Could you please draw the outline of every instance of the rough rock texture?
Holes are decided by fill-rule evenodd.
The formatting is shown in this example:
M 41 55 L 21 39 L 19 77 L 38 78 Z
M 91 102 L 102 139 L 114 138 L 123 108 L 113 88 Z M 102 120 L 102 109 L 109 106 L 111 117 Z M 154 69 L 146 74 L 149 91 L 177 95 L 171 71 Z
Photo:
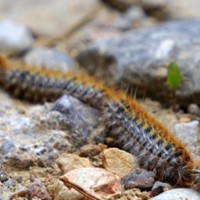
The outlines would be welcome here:
M 55 102 L 52 105 L 51 109 L 52 111 L 56 111 L 60 116 L 61 117 L 59 122 L 61 127 L 62 127 L 67 130 L 71 133 L 71 137 L 73 141 L 73 145 L 77 147 L 79 147 L 89 142 L 94 141 L 93 139 L 101 133 L 101 128 L 98 126 L 100 122 L 100 117 L 99 113 L 96 109 L 92 108 L 76 99 L 70 96 L 66 95 L 64 95 Z
M 67 188 L 63 183 L 64 182 L 62 182 L 58 180 L 54 180 L 51 185 L 49 185 L 48 189 L 53 197 L 54 200 L 79 200 L 83 199 L 83 195 L 82 195 L 78 192 L 76 190 Z
M 78 168 L 86 167 L 90 167 L 92 166 L 88 158 L 82 158 L 77 155 L 71 154 L 61 154 L 63 155 L 59 155 L 58 159 L 56 160 L 57 164 L 61 170 L 63 174 L 64 174 L 70 171 L 71 170 Z
M 118 149 L 116 148 L 108 148 L 110 149 L 105 149 L 102 153 L 103 164 L 104 168 L 116 174 L 121 177 L 122 177 L 139 167 L 137 162 L 137 158 L 133 156 L 133 155 L 126 152 Z
M 148 192 L 142 192 L 138 189 L 134 188 L 134 189 L 124 191 L 122 195 L 120 195 L 122 196 L 116 199 L 120 200 L 146 200 L 150 199 L 150 193 Z
M 129 174 L 128 174 L 123 178 L 123 182 L 125 189 L 138 188 L 147 190 L 151 189 L 153 185 L 155 182 L 155 174 L 152 172 L 142 169 L 136 169 L 135 171 Z
M 187 101 L 199 103 L 200 91 L 199 87 L 200 83 L 200 68 L 198 67 L 200 63 L 199 55 L 200 43 L 199 33 L 200 31 L 200 20 L 188 20 L 186 21 L 178 21 L 162 24 L 162 25 L 147 29 L 142 29 L 126 33 L 116 38 L 109 38 L 95 41 L 77 55 L 77 59 L 82 66 L 95 75 L 104 79 L 110 84 L 115 84 L 124 83 L 137 89 L 137 95 L 140 95 L 140 90 L 143 96 L 148 94 L 152 97 L 158 98 L 168 103 L 172 93 L 166 84 L 167 66 L 171 61 L 177 62 L 180 67 L 182 79 L 181 87 L 176 92 L 179 101 L 183 103 L 187 100 Z
M 53 176 L 54 173 L 59 173 L 60 170 L 56 168 L 56 164 L 55 160 L 64 152 L 71 152 L 75 150 L 77 146 L 75 145 L 83 145 L 87 143 L 90 137 L 85 138 L 85 133 L 87 136 L 89 130 L 94 130 L 92 124 L 88 125 L 86 121 L 79 120 L 79 114 L 87 112 L 88 117 L 92 109 L 87 110 L 87 107 L 84 108 L 84 104 L 75 99 L 68 97 L 68 108 L 65 107 L 65 114 L 55 110 L 53 104 L 39 105 L 29 105 L 9 98 L 1 92 L 0 96 L 1 102 L 0 114 L 1 112 L 0 128 L 0 164 L 0 181 L 4 192 L 3 196 L 8 195 L 27 196 L 30 192 L 33 196 L 35 192 L 28 187 L 26 190 L 19 189 L 19 185 L 24 186 L 31 186 L 32 182 L 29 180 L 36 181 L 35 178 L 31 179 L 31 170 L 40 177 L 44 176 L 44 179 L 40 179 L 45 185 L 41 192 L 41 196 L 45 190 L 46 192 L 46 184 L 43 180 L 48 179 L 49 175 Z M 68 130 L 67 119 L 67 115 L 72 121 L 71 114 L 74 118 L 73 121 L 76 127 L 72 126 Z M 81 106 L 82 110 L 77 112 L 77 110 Z M 83 131 L 84 126 L 88 127 Z M 51 172 L 47 171 L 51 168 Z M 38 172 L 37 173 L 38 169 L 42 171 Z M 78 136 L 75 134 L 81 134 Z

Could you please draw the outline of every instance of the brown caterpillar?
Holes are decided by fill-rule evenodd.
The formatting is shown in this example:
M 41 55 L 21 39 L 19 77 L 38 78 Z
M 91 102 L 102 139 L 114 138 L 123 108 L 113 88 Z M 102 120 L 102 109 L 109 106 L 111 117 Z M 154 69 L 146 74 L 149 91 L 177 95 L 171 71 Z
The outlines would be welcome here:
M 22 67 L 21 69 L 15 66 L 11 67 L 2 57 L 0 60 L 0 85 L 15 96 L 24 99 L 35 102 L 51 101 L 66 93 L 75 97 L 81 101 L 90 105 L 98 109 L 102 112 L 107 130 L 109 136 L 115 140 L 118 147 L 131 153 L 137 156 L 141 167 L 155 172 L 157 179 L 161 181 L 168 182 L 173 185 L 178 186 L 192 186 L 200 183 L 199 168 L 200 165 L 193 161 L 189 153 L 182 143 L 178 140 L 163 126 L 148 113 L 134 100 L 121 91 L 116 91 L 107 88 L 103 85 L 83 74 L 76 75 L 69 73 L 62 74 L 62 72 L 35 68 L 28 68 Z

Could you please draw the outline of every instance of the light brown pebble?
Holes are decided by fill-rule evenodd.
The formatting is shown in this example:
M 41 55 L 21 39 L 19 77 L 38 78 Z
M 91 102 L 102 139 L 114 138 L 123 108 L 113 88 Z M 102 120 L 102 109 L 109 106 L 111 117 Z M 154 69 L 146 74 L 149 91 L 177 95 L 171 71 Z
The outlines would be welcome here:
M 115 148 L 104 149 L 102 158 L 103 166 L 104 168 L 116 174 L 121 177 L 123 177 L 127 174 L 133 171 L 140 166 L 138 166 L 137 158 L 133 156 L 133 155 L 119 149 Z
M 63 174 L 67 173 L 69 171 L 77 168 L 86 167 L 90 167 L 92 166 L 88 158 L 84 158 L 79 156 L 75 154 L 69 154 L 68 153 L 60 155 L 58 159 L 56 161 L 58 166 L 62 171 Z

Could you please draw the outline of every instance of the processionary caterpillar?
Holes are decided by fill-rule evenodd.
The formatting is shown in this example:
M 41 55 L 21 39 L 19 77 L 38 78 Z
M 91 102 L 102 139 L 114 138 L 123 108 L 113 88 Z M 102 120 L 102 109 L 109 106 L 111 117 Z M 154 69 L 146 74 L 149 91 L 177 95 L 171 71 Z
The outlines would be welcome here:
M 189 187 L 200 183 L 200 165 L 193 161 L 189 153 L 182 143 L 178 140 L 162 125 L 138 104 L 135 100 L 128 96 L 122 91 L 115 91 L 106 87 L 102 84 L 96 81 L 84 74 L 80 74 L 64 73 L 59 71 L 43 69 L 23 67 L 19 68 L 8 63 L 6 59 L 0 58 L 0 85 L 15 96 L 19 98 L 35 102 L 52 101 L 64 94 L 68 94 L 75 97 L 85 103 L 98 109 L 102 114 L 105 121 L 105 125 L 109 136 L 115 140 L 118 147 L 137 156 L 140 166 L 155 173 L 158 180 L 166 182 L 176 186 L 185 186 Z

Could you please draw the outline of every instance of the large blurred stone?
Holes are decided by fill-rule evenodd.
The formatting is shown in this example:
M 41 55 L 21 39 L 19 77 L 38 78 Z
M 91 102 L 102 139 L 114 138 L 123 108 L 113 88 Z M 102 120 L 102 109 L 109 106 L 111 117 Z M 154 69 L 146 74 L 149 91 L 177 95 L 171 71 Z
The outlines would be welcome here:
M 99 4 L 97 0 L 84 0 L 86 1 L 79 0 L 75 0 L 71 1 L 67 0 L 52 1 L 46 0 L 37 1 L 27 0 L 20 0 L 16 1 L 10 0 L 0 0 L 0 19 L 8 18 L 21 23 L 32 29 L 34 33 L 47 36 L 61 35 L 64 33 L 68 33 L 80 24 L 80 23 L 93 17 L 97 10 Z
M 168 102 L 172 93 L 169 89 L 166 83 L 167 69 L 168 64 L 173 61 L 177 62 L 180 67 L 182 79 L 180 87 L 176 92 L 177 97 L 183 102 L 185 100 L 200 103 L 200 68 L 198 67 L 200 64 L 200 20 L 188 20 L 186 21 L 178 21 L 167 23 L 151 28 L 142 29 L 130 32 L 115 38 L 104 39 L 95 41 L 77 55 L 77 59 L 82 66 L 92 73 L 106 81 L 110 84 L 116 84 L 127 83 L 124 85 L 134 86 L 137 90 L 137 95 L 139 95 L 142 90 L 142 95 L 154 97 L 161 99 Z

